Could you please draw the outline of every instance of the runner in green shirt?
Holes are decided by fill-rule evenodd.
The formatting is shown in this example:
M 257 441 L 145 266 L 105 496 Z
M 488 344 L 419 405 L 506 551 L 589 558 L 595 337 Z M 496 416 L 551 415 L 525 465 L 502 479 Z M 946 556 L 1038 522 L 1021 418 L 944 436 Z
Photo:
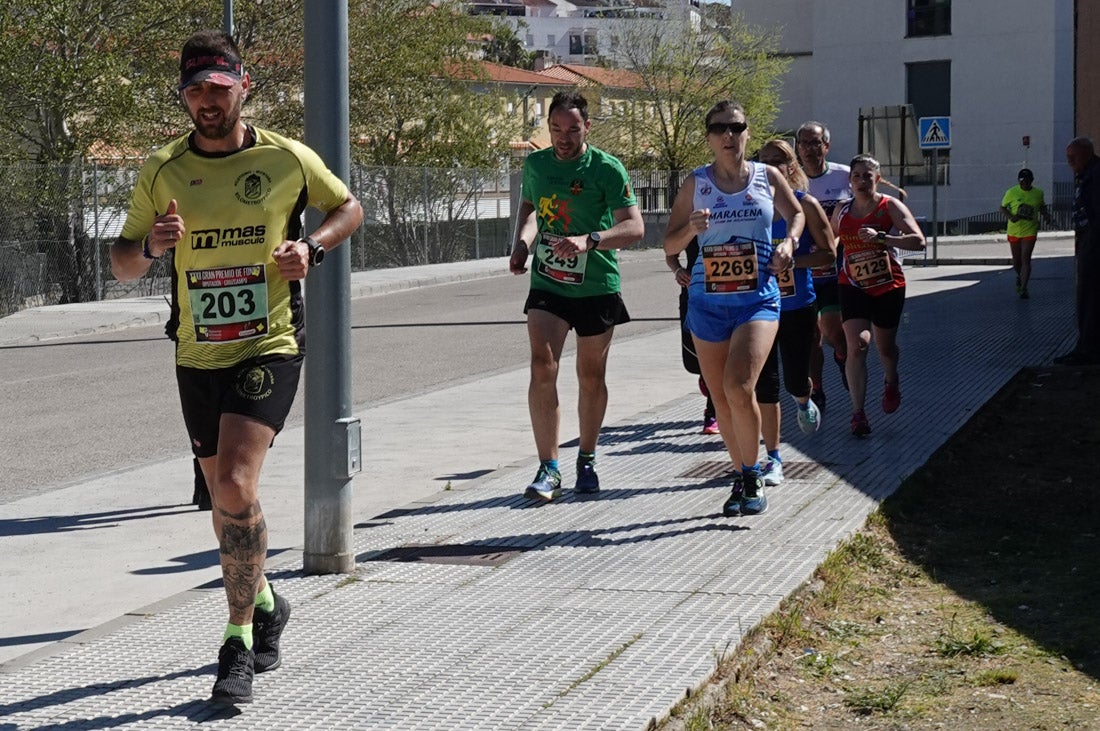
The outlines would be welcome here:
M 516 238 L 510 261 L 510 271 L 516 275 L 528 272 L 527 260 L 533 249 L 530 292 L 525 305 L 531 349 L 531 379 L 527 398 L 540 465 L 535 478 L 523 494 L 533 500 L 549 501 L 561 495 L 561 475 L 558 464 L 560 416 L 556 383 L 563 346 L 570 329 L 576 329 L 580 442 L 575 492 L 594 495 L 600 488 L 595 469 L 595 450 L 607 403 L 605 369 L 614 327 L 630 320 L 621 297 L 616 249 L 631 245 L 642 238 L 645 227 L 625 169 L 615 157 L 586 143 L 590 125 L 585 97 L 575 92 L 558 92 L 550 104 L 548 118 L 551 147 L 531 154 L 525 162 Z
M 1018 184 L 1007 190 L 1002 199 L 1000 210 L 1008 218 L 1007 235 L 1010 246 L 1013 268 L 1016 273 L 1016 288 L 1018 296 L 1022 299 L 1029 299 L 1028 286 L 1031 270 L 1031 260 L 1038 233 L 1040 216 L 1049 225 L 1052 221 L 1045 205 L 1043 191 L 1033 185 L 1034 175 L 1030 169 L 1024 168 L 1018 172 Z

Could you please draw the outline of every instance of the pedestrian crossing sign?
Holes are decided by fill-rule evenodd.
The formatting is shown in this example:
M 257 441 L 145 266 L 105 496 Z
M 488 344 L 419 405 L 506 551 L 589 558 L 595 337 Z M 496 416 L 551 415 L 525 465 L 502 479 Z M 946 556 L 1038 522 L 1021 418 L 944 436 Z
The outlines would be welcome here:
M 922 117 L 918 119 L 919 145 L 921 149 L 945 149 L 951 147 L 950 134 L 950 116 L 940 117 Z

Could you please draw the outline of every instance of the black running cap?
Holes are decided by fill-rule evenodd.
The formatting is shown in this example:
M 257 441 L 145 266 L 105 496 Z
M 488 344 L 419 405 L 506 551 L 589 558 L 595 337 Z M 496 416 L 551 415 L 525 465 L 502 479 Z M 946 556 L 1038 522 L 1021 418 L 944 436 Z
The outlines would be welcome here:
M 230 87 L 238 83 L 243 77 L 243 65 L 240 59 L 231 53 L 208 48 L 194 47 L 186 47 L 182 53 L 180 63 L 180 83 L 177 89 L 181 91 L 188 86 L 205 81 L 219 86 Z

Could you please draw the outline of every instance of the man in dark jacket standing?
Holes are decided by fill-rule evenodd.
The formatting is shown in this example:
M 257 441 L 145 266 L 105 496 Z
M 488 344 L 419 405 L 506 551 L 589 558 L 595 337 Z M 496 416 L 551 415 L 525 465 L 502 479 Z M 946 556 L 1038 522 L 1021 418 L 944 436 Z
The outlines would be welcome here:
M 1100 158 L 1096 154 L 1092 140 L 1086 137 L 1077 137 L 1068 144 L 1066 152 L 1068 164 L 1075 174 L 1075 191 L 1072 215 L 1075 237 L 1075 258 L 1076 272 L 1075 299 L 1078 330 L 1078 342 L 1073 350 L 1055 359 L 1054 363 L 1072 365 L 1100 364 Z

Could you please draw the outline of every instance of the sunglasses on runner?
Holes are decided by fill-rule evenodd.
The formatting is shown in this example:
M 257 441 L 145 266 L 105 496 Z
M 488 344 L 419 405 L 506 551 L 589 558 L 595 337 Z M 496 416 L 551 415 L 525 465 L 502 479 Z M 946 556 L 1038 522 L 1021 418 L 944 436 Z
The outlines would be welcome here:
M 728 132 L 735 135 L 743 133 L 748 127 L 747 123 L 743 122 L 731 122 L 727 123 L 715 122 L 707 125 L 707 134 L 722 135 Z

